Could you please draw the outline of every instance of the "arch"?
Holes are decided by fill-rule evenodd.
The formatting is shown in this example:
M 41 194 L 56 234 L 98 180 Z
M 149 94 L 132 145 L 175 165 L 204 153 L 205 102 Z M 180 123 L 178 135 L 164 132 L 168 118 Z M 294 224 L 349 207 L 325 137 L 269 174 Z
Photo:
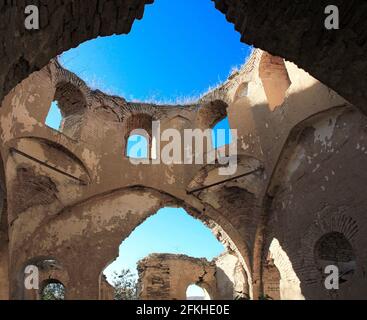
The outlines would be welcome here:
M 43 289 L 49 284 L 53 283 L 57 284 L 58 283 L 63 285 L 64 289 L 70 285 L 70 279 L 68 271 L 60 261 L 53 256 L 42 256 L 40 255 L 26 260 L 25 262 L 12 266 L 13 267 L 10 273 L 12 281 L 11 295 L 13 299 L 30 300 L 41 300 Z M 67 294 L 65 290 L 63 290 L 63 299 L 67 299 Z M 27 288 L 26 283 L 31 284 L 31 287 Z M 61 289 L 60 287 L 55 289 Z
M 211 128 L 218 122 L 223 119 L 227 116 L 227 111 L 228 105 L 224 101 L 220 100 L 214 100 L 201 105 L 197 113 L 196 121 L 199 128 L 203 130 Z
M 9 142 L 9 148 L 13 154 L 19 154 L 24 157 L 26 157 L 30 160 L 41 164 L 53 170 L 65 175 L 74 180 L 78 180 L 82 184 L 89 184 L 91 180 L 91 173 L 84 162 L 79 157 L 63 144 L 42 137 L 29 136 L 25 136 L 20 138 L 16 138 Z M 60 159 L 57 162 L 53 159 Z
M 62 116 L 66 118 L 76 114 L 81 114 L 84 112 L 87 105 L 86 100 L 82 91 L 75 84 L 68 82 L 60 82 L 56 84 L 55 100 L 59 102 L 59 105 Z
M 54 99 L 54 104 L 56 103 L 61 113 L 62 119 L 59 130 L 66 135 L 76 140 L 80 138 L 81 136 L 83 117 L 85 112 L 87 108 L 87 103 L 84 95 L 80 88 L 73 84 L 69 82 L 60 82 L 56 84 L 56 89 Z
M 65 295 L 66 289 L 63 283 L 60 281 L 56 279 L 45 279 L 41 284 L 39 294 L 39 299 L 42 300 L 65 300 Z
M 354 250 L 352 246 L 348 240 L 343 233 L 334 231 L 325 234 L 319 238 L 315 244 L 314 249 L 315 262 L 321 273 L 325 278 L 325 268 L 330 265 L 337 266 L 339 273 L 339 284 L 342 284 L 348 281 L 353 275 L 355 271 L 356 267 L 356 259 Z
M 322 283 L 325 276 L 324 267 L 328 264 L 336 264 L 343 272 L 339 273 L 341 277 L 345 271 L 347 279 L 341 279 L 343 283 L 349 280 L 356 270 L 357 266 L 355 245 L 358 234 L 358 224 L 350 215 L 334 212 L 315 222 L 307 229 L 302 242 L 302 249 L 305 253 L 306 265 L 306 279 L 309 284 Z
M 364 223 L 360 218 L 365 210 L 365 195 L 362 186 L 366 178 L 364 167 L 364 153 L 357 147 L 361 137 L 359 132 L 366 126 L 366 119 L 358 110 L 349 107 L 339 106 L 316 114 L 297 124 L 291 131 L 281 153 L 269 185 L 268 193 L 272 203 L 269 207 L 268 231 L 277 238 L 286 252 L 299 279 L 303 296 L 308 299 L 349 299 L 357 297 L 365 292 L 366 287 L 362 285 L 364 277 L 364 271 L 359 267 L 363 260 L 363 239 L 360 234 L 360 230 Z M 356 258 L 353 277 L 348 278 L 335 294 L 325 288 L 324 277 L 319 259 L 315 257 L 315 245 L 322 236 L 331 232 L 340 232 L 351 245 Z M 340 163 L 343 169 L 338 171 Z M 353 209 L 349 208 L 353 202 Z
M 307 117 L 290 129 L 287 139 L 284 143 L 277 159 L 268 188 L 267 193 L 273 197 L 279 190 L 280 185 L 285 184 L 295 169 L 291 167 L 288 171 L 286 166 L 290 166 L 290 163 L 295 162 L 299 164 L 300 157 L 302 157 L 302 151 L 297 144 L 307 135 L 311 132 L 307 131 L 312 128 L 312 126 L 319 122 L 323 122 L 320 126 L 321 131 L 323 126 L 328 126 L 329 122 L 335 125 L 338 117 L 349 112 L 353 112 L 353 109 L 347 106 L 339 106 L 337 107 L 333 107 L 329 109 L 318 112 Z M 320 141 L 324 144 L 326 142 Z
M 137 129 L 142 129 L 146 131 L 151 137 L 152 133 L 152 124 L 153 120 L 154 120 L 152 115 L 145 113 L 133 113 L 125 118 L 123 122 L 124 135 L 126 139 L 131 133 L 131 132 Z
M 114 109 L 109 106 L 103 105 L 100 106 L 95 108 L 93 111 L 99 119 L 109 122 L 120 122 L 120 118 L 119 116 Z
M 140 139 L 144 139 L 146 144 L 146 156 L 141 158 L 149 158 L 153 154 L 153 150 L 152 129 L 153 116 L 149 114 L 145 113 L 133 113 L 125 118 L 123 122 L 123 132 L 124 142 L 123 147 L 125 151 L 125 156 L 129 157 L 128 153 L 129 141 L 130 137 L 134 136 L 141 137 Z
M 78 270 L 84 270 L 83 277 L 87 283 L 85 288 L 78 288 L 81 297 L 96 299 L 99 294 L 98 281 L 101 271 L 106 267 L 107 263 L 115 259 L 118 254 L 118 248 L 121 242 L 129 236 L 134 229 L 163 206 L 183 207 L 188 213 L 199 219 L 210 227 L 215 228 L 217 223 L 226 228 L 227 236 L 224 232 L 224 241 L 234 242 L 234 247 L 241 256 L 241 262 L 251 266 L 249 252 L 236 232 L 223 216 L 212 216 L 211 210 L 199 211 L 187 203 L 173 196 L 154 189 L 136 186 L 117 190 L 111 193 L 98 196 L 65 209 L 49 220 L 49 225 L 40 227 L 34 232 L 35 236 L 32 241 L 26 244 L 22 251 L 27 247 L 28 255 L 38 256 L 40 252 L 52 254 L 56 250 L 63 258 L 63 265 L 68 267 L 70 282 L 76 281 L 79 277 Z M 81 248 L 95 248 L 89 253 L 84 252 L 81 254 L 95 257 L 94 263 L 90 264 L 88 259 L 80 259 L 80 255 L 70 255 L 69 247 L 73 247 L 75 252 Z M 54 239 L 48 243 L 41 241 L 45 236 Z M 104 237 L 106 231 L 110 237 Z M 68 292 L 73 295 L 72 289 Z M 88 245 L 82 245 L 87 241 Z
M 187 287 L 186 294 L 186 300 L 212 300 L 207 290 L 196 284 L 191 284 Z M 202 295 L 194 295 L 191 293 L 190 293 L 191 291 L 198 292 L 200 292 L 201 290 Z

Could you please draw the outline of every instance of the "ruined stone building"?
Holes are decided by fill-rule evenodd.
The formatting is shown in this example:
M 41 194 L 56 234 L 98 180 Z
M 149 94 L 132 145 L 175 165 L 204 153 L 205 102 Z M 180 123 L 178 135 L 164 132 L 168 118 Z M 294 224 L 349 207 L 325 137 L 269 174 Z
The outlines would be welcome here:
M 265 50 L 255 49 L 247 62 L 224 83 L 192 105 L 167 106 L 132 102 L 91 89 L 77 76 L 65 69 L 53 58 L 63 51 L 95 36 L 116 33 L 128 33 L 134 20 L 143 16 L 144 5 L 151 0 L 99 0 L 97 7 L 86 2 L 65 0 L 63 6 L 56 2 L 40 5 L 43 16 L 57 11 L 61 19 L 43 19 L 44 28 L 32 36 L 21 28 L 23 22 L 16 12 L 0 4 L 0 36 L 5 45 L 0 48 L 0 151 L 1 214 L 0 219 L 0 299 L 38 299 L 43 286 L 51 282 L 64 284 L 66 299 L 112 299 L 111 292 L 102 274 L 105 267 L 117 257 L 119 244 L 140 224 L 163 207 L 181 207 L 208 226 L 231 254 L 236 272 L 226 273 L 227 258 L 221 256 L 214 263 L 184 259 L 173 260 L 175 264 L 189 263 L 193 266 L 184 283 L 174 285 L 174 268 L 164 262 L 157 276 L 153 270 L 159 256 L 140 265 L 142 274 L 148 280 L 141 282 L 142 298 L 147 298 L 162 283 L 168 291 L 161 291 L 163 297 L 183 298 L 180 285 L 185 286 L 188 282 L 201 283 L 212 298 L 229 299 L 237 292 L 252 299 L 268 297 L 275 299 L 361 299 L 367 297 L 367 217 L 366 212 L 367 152 L 366 35 L 365 5 L 357 10 L 355 1 L 334 1 L 347 11 L 343 27 L 337 35 L 315 27 L 324 12 L 318 10 L 323 1 L 309 3 L 307 10 L 293 1 L 279 0 L 276 6 L 268 6 L 268 1 L 248 0 L 215 0 L 216 5 L 243 36 L 243 40 Z M 209 129 L 227 115 L 232 129 L 237 129 L 237 171 L 229 176 L 219 175 L 222 164 L 132 164 L 126 153 L 127 139 L 135 129 L 145 129 L 152 145 L 152 122 L 160 120 L 161 129 Z M 25 268 L 30 265 L 39 266 L 41 289 L 28 291 L 24 286 Z M 57 101 L 63 117 L 60 132 L 44 125 L 53 100 Z M 336 265 L 341 273 L 339 290 L 328 290 L 324 284 L 327 265 Z M 169 143 L 162 140 L 156 149 L 162 149 Z M 200 268 L 209 268 L 201 281 Z M 161 275 L 167 268 L 173 271 L 166 278 Z M 171 287 L 179 291 L 167 294 Z M 148 282 L 158 276 L 158 283 Z
M 153 254 L 138 262 L 139 279 L 138 294 L 140 300 L 185 300 L 187 288 L 193 284 L 197 285 L 203 289 L 205 293 L 205 300 L 231 300 L 235 299 L 248 298 L 248 282 L 241 263 L 235 254 L 231 254 L 227 252 L 210 262 L 205 259 L 192 258 L 184 255 L 166 254 Z

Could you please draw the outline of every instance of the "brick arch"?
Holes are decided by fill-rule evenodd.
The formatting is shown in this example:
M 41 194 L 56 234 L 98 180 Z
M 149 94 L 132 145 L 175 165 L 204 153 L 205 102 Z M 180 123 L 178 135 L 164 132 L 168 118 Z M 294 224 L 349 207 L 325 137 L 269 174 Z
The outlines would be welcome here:
M 153 140 L 152 133 L 152 123 L 154 119 L 151 114 L 145 113 L 134 113 L 124 119 L 123 124 L 123 148 L 125 156 L 128 157 L 127 151 L 128 141 L 129 137 L 136 135 L 142 136 L 146 139 L 147 147 L 147 155 L 149 159 L 152 155 L 152 148 L 153 148 L 152 144 Z
M 316 246 L 319 240 L 324 236 L 331 233 L 340 233 L 351 246 L 355 256 L 358 257 L 355 244 L 358 233 L 358 225 L 356 221 L 346 213 L 334 212 L 335 213 L 330 212 L 327 216 L 316 221 L 307 229 L 302 239 L 302 248 L 300 249 L 304 254 L 305 265 L 303 267 L 304 276 L 308 284 L 314 284 L 322 281 L 322 277 L 320 272 L 317 268 L 315 252 Z
M 212 128 L 215 124 L 224 119 L 227 115 L 227 111 L 228 105 L 221 100 L 217 100 L 209 102 L 203 104 L 197 113 L 196 122 L 199 128 L 203 130 Z
M 134 113 L 136 114 L 132 114 L 124 120 L 123 124 L 124 138 L 126 139 L 130 136 L 132 131 L 139 129 L 142 129 L 146 131 L 151 138 L 152 134 L 152 122 L 154 119 L 151 114 L 143 113 Z
M 78 94 L 83 101 L 83 103 L 86 107 L 91 104 L 91 90 L 84 81 L 77 76 L 72 72 L 68 70 L 63 68 L 60 64 L 57 59 L 53 59 L 48 65 L 51 71 L 50 73 L 53 85 L 56 91 L 55 94 L 60 96 L 62 95 L 61 91 L 59 94 L 57 91 L 64 86 L 67 86 Z
M 333 4 L 339 7 L 341 15 L 341 29 L 334 32 L 324 29 L 325 16 L 324 11 L 329 2 L 325 0 L 303 3 L 286 0 L 277 1 L 276 5 L 271 5 L 268 1 L 248 0 L 213 0 L 217 9 L 226 15 L 227 20 L 234 24 L 236 30 L 240 32 L 245 42 L 292 61 L 350 101 L 365 111 L 367 98 L 365 74 L 367 69 L 367 62 L 365 58 L 366 24 L 364 17 L 367 11 L 367 4 L 353 1 L 335 0 Z M 27 31 L 24 27 L 24 4 L 16 8 L 14 3 L 0 5 L 0 19 L 7 28 L 2 34 L 4 45 L 1 50 L 1 64 L 3 72 L 0 76 L 0 96 L 1 100 L 14 86 L 30 74 L 46 65 L 50 59 L 67 50 L 74 47 L 87 40 L 102 36 L 129 33 L 134 20 L 143 18 L 145 4 L 152 4 L 154 0 L 109 1 L 105 0 L 89 2 L 66 0 L 63 6 L 57 3 L 34 1 L 34 5 L 39 5 L 41 14 L 40 28 L 37 32 Z
M 65 300 L 65 294 L 67 289 L 63 282 L 57 278 L 47 278 L 41 282 L 39 291 L 38 296 L 38 300 L 42 300 L 43 292 L 49 284 L 50 285 L 61 285 L 63 288 L 64 293 L 64 297 L 61 299 L 59 300 Z
M 16 277 L 16 270 L 21 270 L 20 261 L 26 261 L 28 256 L 46 256 L 57 255 L 69 271 L 70 281 L 68 293 L 68 299 L 75 299 L 81 298 L 90 299 L 97 299 L 99 295 L 99 281 L 101 272 L 109 262 L 114 260 L 118 255 L 118 248 L 122 241 L 128 237 L 134 230 L 138 226 L 155 213 L 161 208 L 166 206 L 181 207 L 185 209 L 187 213 L 200 220 L 215 232 L 218 238 L 226 246 L 235 246 L 236 252 L 242 257 L 241 261 L 250 267 L 250 254 L 242 243 L 235 229 L 228 222 L 224 216 L 215 216 L 211 214 L 210 210 L 200 211 L 184 201 L 155 189 L 138 186 L 120 189 L 107 194 L 97 196 L 70 207 L 65 208 L 57 215 L 50 219 L 47 225 L 42 225 L 35 230 L 32 241 L 25 243 L 17 259 L 11 269 L 12 278 Z M 11 297 L 16 298 L 19 293 L 13 292 Z M 94 258 L 94 263 L 90 264 L 90 257 Z M 53 239 L 46 243 L 43 239 Z M 78 274 L 79 270 L 84 270 L 82 274 Z M 88 258 L 82 259 L 83 255 Z
M 66 288 L 68 287 L 70 282 L 69 271 L 64 265 L 62 260 L 52 255 L 39 255 L 26 259 L 18 266 L 17 270 L 12 270 L 12 277 L 11 281 L 12 285 L 11 292 L 13 298 L 25 300 L 39 300 L 43 289 L 48 283 L 53 282 L 51 283 L 60 282 Z M 28 289 L 24 286 L 26 274 L 24 273 L 27 266 L 33 266 L 37 268 L 39 284 L 38 288 Z

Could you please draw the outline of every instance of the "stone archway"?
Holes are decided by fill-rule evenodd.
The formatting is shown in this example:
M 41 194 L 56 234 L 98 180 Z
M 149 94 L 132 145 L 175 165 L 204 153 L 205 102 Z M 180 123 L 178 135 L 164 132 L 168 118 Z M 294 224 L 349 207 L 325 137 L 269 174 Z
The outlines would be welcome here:
M 364 166 L 365 148 L 360 146 L 360 140 L 364 139 L 360 133 L 366 125 L 366 118 L 357 110 L 349 106 L 342 106 L 323 111 L 307 118 L 292 129 L 275 169 L 268 193 L 270 198 L 267 242 L 274 238 L 279 240 L 273 251 L 273 255 L 279 259 L 278 268 L 282 276 L 282 271 L 279 266 L 283 267 L 284 278 L 290 284 L 297 284 L 297 289 L 296 296 L 300 293 L 307 299 L 347 299 L 356 298 L 365 290 L 363 265 L 366 258 L 361 253 L 364 249 L 363 241 L 358 229 L 364 228 L 365 196 L 363 187 L 367 178 Z M 335 295 L 324 285 L 325 265 L 319 261 L 324 260 L 323 255 L 318 250 L 318 241 L 330 233 L 340 235 L 333 238 L 334 248 L 342 251 L 349 247 L 347 258 L 352 270 L 346 269 L 342 266 L 340 270 L 353 271 L 353 277 L 348 278 Z M 342 259 L 334 258 L 335 263 L 343 266 Z M 282 252 L 286 252 L 287 258 Z
M 97 299 L 100 293 L 99 282 L 101 272 L 118 254 L 118 248 L 122 240 L 128 237 L 134 229 L 163 206 L 182 206 L 192 215 L 213 228 L 217 221 L 217 217 L 211 217 L 210 212 L 202 213 L 172 196 L 153 189 L 141 187 L 131 187 L 115 191 L 109 194 L 93 198 L 66 209 L 49 221 L 47 225 L 40 226 L 35 232 L 32 240 L 16 248 L 13 253 L 17 255 L 17 261 L 13 262 L 11 269 L 11 281 L 16 281 L 18 271 L 24 269 L 24 261 L 28 261 L 30 257 L 54 255 L 60 258 L 69 275 L 68 299 Z M 237 242 L 236 230 L 226 229 L 227 236 L 225 240 L 227 245 L 230 240 L 238 249 L 237 253 L 242 255 L 242 261 L 249 261 L 249 252 L 243 252 L 243 244 Z M 16 291 L 12 290 L 12 298 L 19 299 Z M 224 218 L 222 217 L 218 223 L 222 223 Z M 93 265 L 89 262 L 93 258 Z

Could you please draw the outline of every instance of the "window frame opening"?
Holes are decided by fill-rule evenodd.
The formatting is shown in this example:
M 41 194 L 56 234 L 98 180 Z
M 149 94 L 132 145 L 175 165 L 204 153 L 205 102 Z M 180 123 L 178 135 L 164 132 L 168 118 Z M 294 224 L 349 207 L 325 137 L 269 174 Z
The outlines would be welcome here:
M 218 120 L 211 128 L 211 147 L 215 150 L 224 148 L 232 143 L 233 139 L 229 120 L 228 116 L 226 114 L 226 116 Z M 220 126 L 224 125 L 224 127 L 223 128 Z M 222 142 L 217 142 L 220 140 Z M 223 135 L 224 132 L 224 137 Z
M 142 134 L 139 134 L 132 132 L 132 134 L 128 136 L 126 140 L 125 155 L 127 158 L 132 159 L 139 160 L 150 159 L 151 152 L 150 151 L 150 136 L 149 139 L 146 135 Z M 139 150 L 136 151 L 142 151 L 142 155 L 138 155 L 130 154 L 132 148 L 134 148 L 137 144 L 141 144 L 139 143 L 144 143 L 144 149 L 143 151 Z M 138 141 L 133 141 L 135 142 L 132 146 L 130 140 L 130 139 L 136 137 L 140 140 L 144 139 L 144 142 Z
M 43 282 L 43 283 L 39 290 L 39 300 L 66 300 L 66 288 L 64 284 L 60 281 L 56 279 L 48 279 Z M 50 294 L 52 298 L 46 298 L 45 295 L 46 295 L 45 290 L 50 286 L 60 286 L 60 288 L 56 289 L 47 289 L 51 291 L 47 294 Z M 58 298 L 56 297 L 57 293 L 58 294 L 62 295 Z M 57 291 L 61 290 L 60 291 L 60 292 Z

